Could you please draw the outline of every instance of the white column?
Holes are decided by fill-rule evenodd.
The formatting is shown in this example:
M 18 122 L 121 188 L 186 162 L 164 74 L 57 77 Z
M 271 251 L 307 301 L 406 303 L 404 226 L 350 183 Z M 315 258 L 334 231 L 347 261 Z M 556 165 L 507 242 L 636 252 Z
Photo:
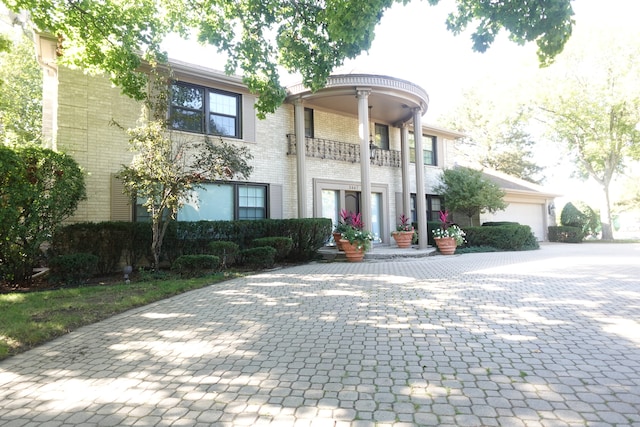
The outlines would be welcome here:
M 371 89 L 356 88 L 356 93 L 358 101 L 359 134 L 360 140 L 361 187 L 360 208 L 365 230 L 372 231 L 371 193 L 370 170 L 369 126 L 368 99 Z
M 306 147 L 305 134 L 304 111 L 303 101 L 297 98 L 294 102 L 294 113 L 296 144 L 296 152 L 297 192 L 297 198 L 298 218 L 308 218 L 307 212 L 306 173 Z
M 426 212 L 425 184 L 424 175 L 423 152 L 421 119 L 422 111 L 420 108 L 414 108 L 413 112 L 415 151 L 416 185 L 416 207 L 418 223 L 419 245 L 419 249 L 425 249 L 428 245 L 428 236 Z
M 401 212 L 410 218 L 411 205 L 410 202 L 410 185 L 409 172 L 410 162 L 409 137 L 409 132 L 407 124 L 403 124 L 401 128 L 401 162 L 402 184 L 402 203 Z M 396 217 L 396 224 L 398 220 Z

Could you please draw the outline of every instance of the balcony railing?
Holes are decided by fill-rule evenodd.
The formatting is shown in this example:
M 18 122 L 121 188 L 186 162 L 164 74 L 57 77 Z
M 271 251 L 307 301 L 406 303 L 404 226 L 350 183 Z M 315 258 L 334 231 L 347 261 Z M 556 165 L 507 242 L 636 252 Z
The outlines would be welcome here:
M 342 161 L 354 163 L 360 162 L 360 146 L 356 144 L 319 138 L 305 138 L 306 157 L 318 158 Z M 371 163 L 378 166 L 401 167 L 401 160 L 400 151 L 377 149 Z M 287 134 L 287 155 L 295 155 L 297 146 L 295 134 Z

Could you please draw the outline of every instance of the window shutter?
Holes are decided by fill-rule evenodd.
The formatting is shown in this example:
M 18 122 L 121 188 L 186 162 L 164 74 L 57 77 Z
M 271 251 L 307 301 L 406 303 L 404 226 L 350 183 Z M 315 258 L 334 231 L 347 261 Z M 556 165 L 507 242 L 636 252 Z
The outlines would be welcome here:
M 111 175 L 110 219 L 113 221 L 132 221 L 132 211 L 131 200 L 124 192 L 124 185 L 122 181 L 116 177 L 116 173 Z
M 269 187 L 269 218 L 274 219 L 283 219 L 283 189 L 282 185 L 270 184 Z

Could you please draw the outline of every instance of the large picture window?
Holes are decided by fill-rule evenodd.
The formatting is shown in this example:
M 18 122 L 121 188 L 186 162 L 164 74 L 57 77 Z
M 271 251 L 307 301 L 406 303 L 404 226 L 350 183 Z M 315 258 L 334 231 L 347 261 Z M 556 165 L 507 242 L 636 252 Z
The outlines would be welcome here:
M 178 211 L 177 220 L 182 221 L 257 219 L 264 219 L 268 217 L 268 186 L 264 184 L 256 184 L 226 182 L 222 183 L 204 183 L 201 188 L 194 189 L 184 202 L 182 208 Z M 149 214 L 142 205 L 143 201 L 138 199 L 135 210 L 135 221 L 150 221 Z
M 240 94 L 183 83 L 173 83 L 171 93 L 170 123 L 173 128 L 189 132 L 193 132 L 237 138 L 241 138 L 241 102 L 242 98 Z
M 423 165 L 437 166 L 437 154 L 436 150 L 437 144 L 437 139 L 435 136 L 423 135 Z M 409 132 L 409 150 L 410 162 L 415 163 L 416 158 L 415 155 L 415 140 L 413 132 Z

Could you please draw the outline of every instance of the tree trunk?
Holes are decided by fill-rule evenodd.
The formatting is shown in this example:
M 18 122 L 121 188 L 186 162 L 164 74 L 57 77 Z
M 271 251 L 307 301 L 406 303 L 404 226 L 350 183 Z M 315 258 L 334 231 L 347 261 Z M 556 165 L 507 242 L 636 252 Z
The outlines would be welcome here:
M 606 216 L 605 221 L 601 220 L 602 226 L 602 240 L 613 240 L 612 218 L 610 201 L 609 186 L 607 185 L 603 185 L 604 193 L 605 194 L 606 210 L 605 214 Z

